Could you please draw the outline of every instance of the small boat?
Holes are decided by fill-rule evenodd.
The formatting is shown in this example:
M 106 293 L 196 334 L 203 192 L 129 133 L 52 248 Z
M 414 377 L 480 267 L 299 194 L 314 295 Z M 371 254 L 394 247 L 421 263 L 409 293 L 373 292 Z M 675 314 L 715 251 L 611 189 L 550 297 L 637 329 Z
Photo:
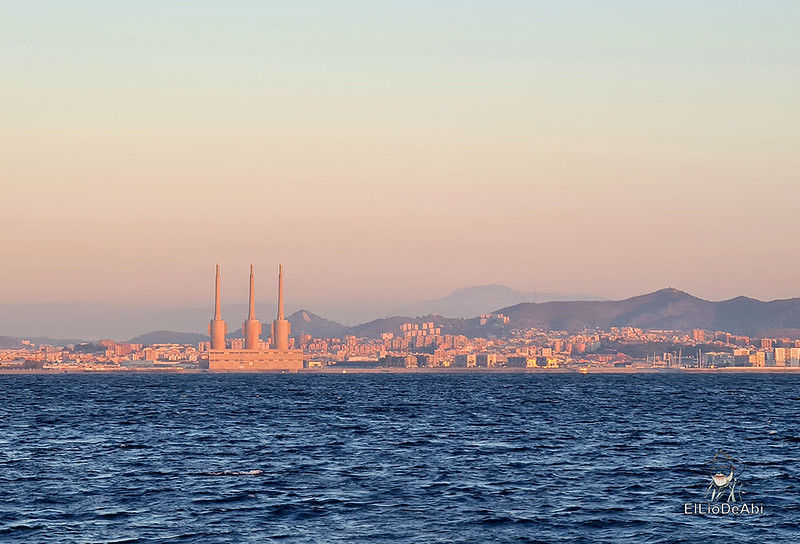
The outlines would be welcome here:
M 588 367 L 584 367 L 579 367 L 578 372 L 582 374 L 587 374 L 588 372 Z

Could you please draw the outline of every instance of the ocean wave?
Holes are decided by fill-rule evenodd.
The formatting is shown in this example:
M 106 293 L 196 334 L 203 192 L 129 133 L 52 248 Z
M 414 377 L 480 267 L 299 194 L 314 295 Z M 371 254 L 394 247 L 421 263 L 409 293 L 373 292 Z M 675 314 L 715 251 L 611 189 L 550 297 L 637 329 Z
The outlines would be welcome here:
M 255 469 L 253 470 L 241 470 L 243 471 L 230 470 L 203 472 L 199 475 L 208 476 L 255 476 L 264 474 L 264 471 L 259 469 Z

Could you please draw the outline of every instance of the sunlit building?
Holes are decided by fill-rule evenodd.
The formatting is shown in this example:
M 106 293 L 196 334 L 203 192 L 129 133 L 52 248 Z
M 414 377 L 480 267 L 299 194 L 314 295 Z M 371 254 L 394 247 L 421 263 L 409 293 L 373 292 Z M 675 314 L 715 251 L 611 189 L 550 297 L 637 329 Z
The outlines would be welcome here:
M 278 288 L 278 314 L 272 325 L 271 349 L 263 349 L 264 343 L 260 340 L 261 324 L 255 317 L 254 288 L 254 269 L 251 264 L 249 306 L 248 318 L 243 324 L 244 340 L 233 344 L 236 348 L 226 349 L 223 334 L 220 341 L 220 330 L 225 331 L 226 327 L 220 313 L 220 286 L 219 265 L 217 265 L 215 316 L 210 325 L 211 341 L 211 348 L 208 353 L 208 369 L 213 371 L 266 372 L 286 371 L 295 372 L 303 368 L 303 352 L 299 349 L 291 349 L 289 344 L 290 324 L 284 317 L 283 292 L 283 279 L 282 264 L 279 269 Z

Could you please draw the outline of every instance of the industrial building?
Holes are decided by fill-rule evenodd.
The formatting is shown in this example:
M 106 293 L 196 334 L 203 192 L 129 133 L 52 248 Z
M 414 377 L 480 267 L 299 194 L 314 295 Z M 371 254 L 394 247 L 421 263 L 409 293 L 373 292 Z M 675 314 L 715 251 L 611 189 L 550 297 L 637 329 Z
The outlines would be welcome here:
M 244 338 L 244 349 L 227 349 L 226 342 L 227 326 L 221 315 L 220 288 L 220 266 L 216 265 L 215 310 L 214 317 L 209 323 L 209 333 L 211 340 L 208 361 L 209 371 L 238 372 L 296 372 L 303 368 L 303 354 L 301 349 L 289 349 L 290 322 L 284 318 L 283 289 L 283 266 L 279 266 L 278 287 L 278 307 L 277 318 L 273 321 L 271 329 L 270 349 L 259 349 L 260 344 L 261 324 L 255 317 L 255 306 L 254 295 L 255 289 L 254 268 L 251 263 L 250 278 L 249 307 L 248 316 L 242 327 Z

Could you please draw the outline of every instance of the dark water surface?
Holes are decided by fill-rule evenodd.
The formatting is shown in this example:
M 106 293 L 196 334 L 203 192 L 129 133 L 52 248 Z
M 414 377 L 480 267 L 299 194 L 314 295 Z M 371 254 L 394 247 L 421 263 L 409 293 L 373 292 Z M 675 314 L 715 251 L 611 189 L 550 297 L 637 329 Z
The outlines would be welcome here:
M 0 542 L 365 542 L 369 543 L 500 542 L 800 542 L 800 376 L 772 375 L 425 375 L 147 375 L 0 376 Z M 722 448 L 748 463 L 742 477 L 746 501 L 766 505 L 763 515 L 685 516 L 683 503 L 701 501 L 710 478 L 704 463 Z

